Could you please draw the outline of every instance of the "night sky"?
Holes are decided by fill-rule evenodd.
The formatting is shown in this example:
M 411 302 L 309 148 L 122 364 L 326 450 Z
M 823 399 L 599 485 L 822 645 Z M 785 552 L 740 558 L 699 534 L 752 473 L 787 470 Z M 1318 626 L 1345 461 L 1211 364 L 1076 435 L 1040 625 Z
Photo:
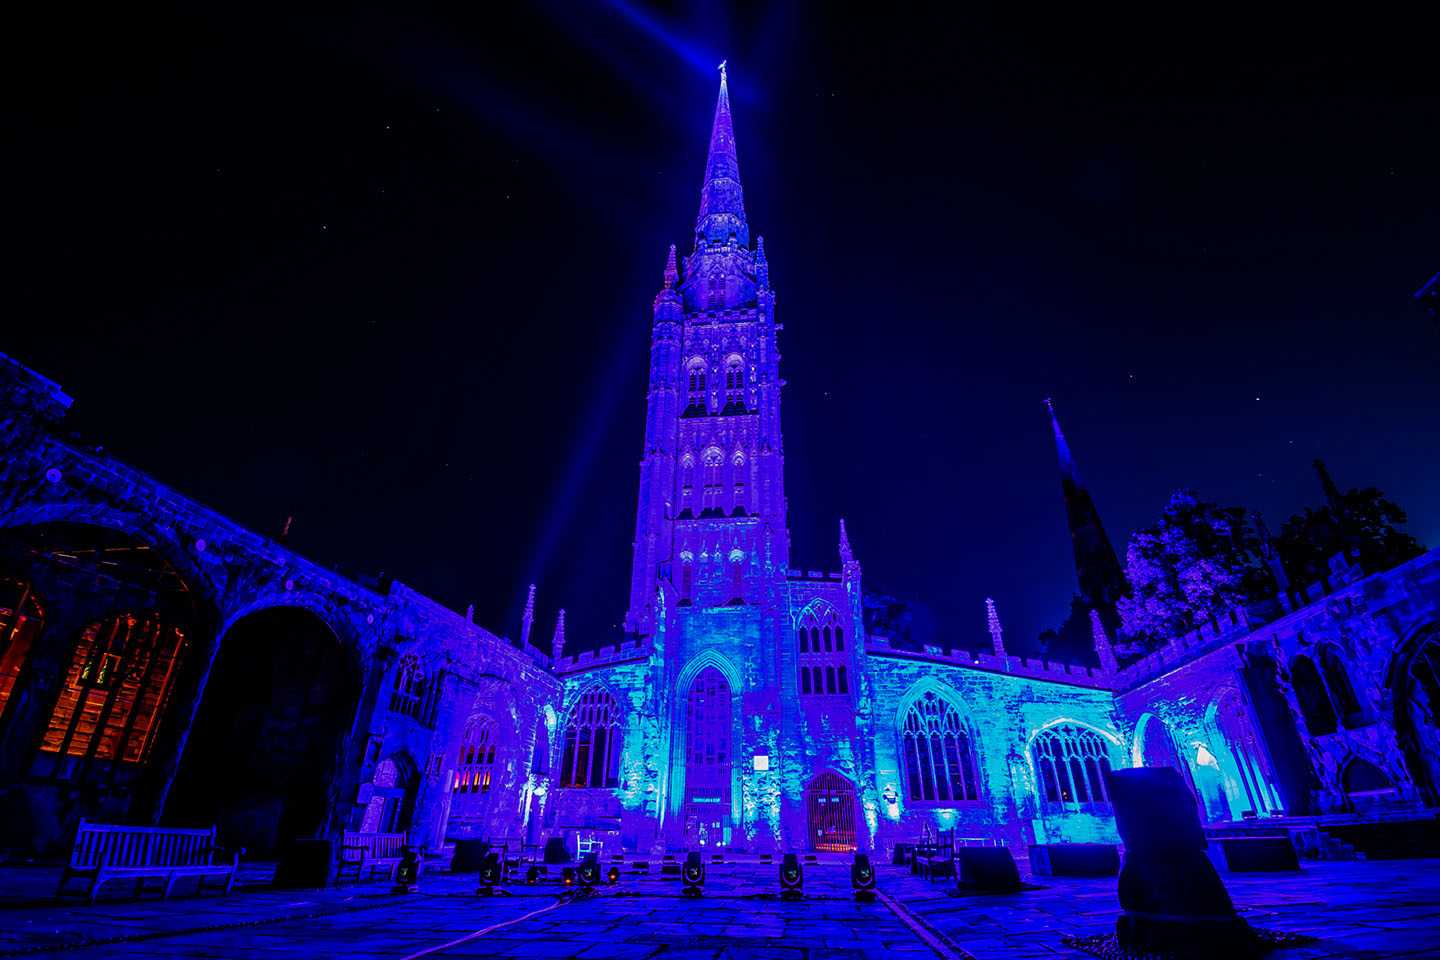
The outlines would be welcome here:
M 674 10 L 619 3 L 462 4 L 457 11 L 346 6 L 303 14 L 251 4 L 177 12 L 63 10 L 47 21 L 9 22 L 4 52 L 5 304 L 0 347 L 74 395 L 73 430 L 245 525 L 272 534 L 293 514 L 292 547 L 342 572 L 392 575 L 502 633 L 515 635 L 525 583 L 540 583 L 538 638 L 566 605 L 573 647 L 609 641 L 626 603 L 652 301 L 670 242 L 689 249 L 720 60 L 727 57 L 751 231 L 765 236 L 783 331 L 787 484 L 795 567 L 836 569 L 836 519 L 845 515 L 869 587 L 928 604 L 952 641 L 983 637 L 985 596 L 994 596 L 1013 644 L 1061 621 L 1075 585 L 1044 396 L 1053 395 L 1078 461 L 1117 547 L 1180 487 L 1262 511 L 1272 527 L 1320 494 L 1309 463 L 1322 456 L 1342 486 L 1380 485 L 1404 506 L 1422 543 L 1440 545 L 1440 331 L 1409 298 L 1440 266 L 1440 85 L 1431 23 L 1232 20 L 1209 7 L 1174 8 L 1149 20 L 1055 19 L 1028 4 L 1014 21 L 982 12 L 934 19 L 883 5 Z

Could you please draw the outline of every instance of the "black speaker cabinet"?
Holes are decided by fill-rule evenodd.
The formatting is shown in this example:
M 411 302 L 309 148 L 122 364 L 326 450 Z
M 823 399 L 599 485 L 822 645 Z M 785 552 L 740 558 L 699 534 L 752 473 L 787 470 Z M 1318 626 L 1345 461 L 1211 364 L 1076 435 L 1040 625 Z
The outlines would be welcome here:
M 981 892 L 1012 892 L 1021 889 L 1020 876 L 1015 862 L 1008 848 L 1002 847 L 961 847 L 955 851 L 958 871 L 957 883 L 962 890 Z

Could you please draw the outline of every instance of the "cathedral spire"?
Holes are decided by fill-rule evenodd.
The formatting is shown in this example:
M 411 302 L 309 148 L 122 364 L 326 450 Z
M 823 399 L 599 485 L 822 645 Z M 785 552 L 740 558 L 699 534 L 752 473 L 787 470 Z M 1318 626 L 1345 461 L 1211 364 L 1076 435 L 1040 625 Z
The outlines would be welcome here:
M 1005 657 L 1006 653 L 1003 640 L 1003 630 L 993 598 L 986 598 L 985 602 L 987 617 L 987 628 L 992 640 L 993 651 L 996 656 Z
M 552 659 L 558 663 L 563 656 L 565 644 L 565 611 L 562 607 L 558 612 L 556 625 L 552 640 Z
M 846 563 L 850 563 L 854 562 L 854 554 L 848 536 L 845 520 L 842 517 L 839 521 L 839 552 L 842 562 Z
M 1085 606 L 1099 610 L 1106 621 L 1114 623 L 1116 617 L 1116 604 L 1126 591 L 1126 580 L 1116 554 L 1109 541 L 1089 491 L 1082 485 L 1070 449 L 1060 426 L 1052 400 L 1046 397 L 1045 404 L 1050 414 L 1058 455 L 1064 497 L 1080 596 Z
M 697 247 L 707 243 L 722 243 L 733 238 L 743 246 L 749 245 L 748 225 L 745 217 L 743 191 L 740 179 L 727 81 L 726 62 L 720 64 L 720 85 L 714 116 L 696 229 Z

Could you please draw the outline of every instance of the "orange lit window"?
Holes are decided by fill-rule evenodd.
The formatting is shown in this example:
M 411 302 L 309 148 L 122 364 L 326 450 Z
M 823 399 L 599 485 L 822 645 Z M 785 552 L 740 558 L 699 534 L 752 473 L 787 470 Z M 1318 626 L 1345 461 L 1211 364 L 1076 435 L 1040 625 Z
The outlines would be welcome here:
M 0 717 L 4 716 L 6 706 L 30 651 L 43 625 L 43 614 L 33 596 L 30 583 L 0 579 Z
M 89 627 L 78 642 L 60 695 L 51 714 L 40 748 L 47 752 L 139 763 L 146 759 L 173 688 L 173 683 L 186 647 L 185 633 L 152 617 L 125 615 Z
M 491 771 L 496 755 L 496 725 L 489 717 L 476 716 L 468 723 L 463 736 L 458 759 L 458 772 L 454 787 L 456 793 L 488 792 L 491 785 Z

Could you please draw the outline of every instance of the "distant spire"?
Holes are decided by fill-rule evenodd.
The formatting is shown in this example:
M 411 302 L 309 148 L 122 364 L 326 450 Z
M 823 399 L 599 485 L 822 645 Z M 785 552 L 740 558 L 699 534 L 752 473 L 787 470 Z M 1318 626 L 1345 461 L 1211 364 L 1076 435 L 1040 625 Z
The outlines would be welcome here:
M 678 281 L 679 275 L 677 265 L 676 246 L 672 243 L 669 247 L 668 257 L 664 273 L 664 287 L 667 291 L 673 289 Z
M 748 246 L 749 241 L 728 90 L 726 63 L 720 65 L 720 85 L 714 116 L 696 229 L 697 243 L 721 243 L 733 237 L 742 245 Z
M 1071 452 L 1061 427 L 1051 398 L 1047 397 L 1044 401 L 1046 407 L 1049 412 L 1061 470 L 1065 475 L 1078 484 L 1079 480 Z
M 987 598 L 985 602 L 987 615 L 987 627 L 992 639 L 994 652 L 997 656 L 1004 657 L 1006 653 L 1003 641 L 1003 630 L 998 617 L 998 613 L 993 599 Z
M 1092 609 L 1090 615 L 1092 630 L 1092 636 L 1096 653 L 1102 670 L 1108 673 L 1114 673 L 1118 671 L 1118 663 L 1098 610 Z
M 1328 471 L 1327 467 L 1323 460 L 1317 458 L 1312 463 L 1319 478 L 1323 491 L 1337 522 L 1343 517 L 1344 511 L 1343 501 L 1339 490 Z
M 536 585 L 532 583 L 529 587 L 522 617 L 520 644 L 521 649 L 528 649 L 535 617 L 534 612 L 536 592 Z
M 755 260 L 756 270 L 756 284 L 759 289 L 766 290 L 770 287 L 768 268 L 768 261 L 766 255 L 763 236 L 758 236 L 757 241 Z
M 839 521 L 839 551 L 840 557 L 843 563 L 848 564 L 853 563 L 855 559 L 846 528 L 845 520 L 842 517 Z
M 1115 623 L 1117 601 L 1126 593 L 1125 575 L 1106 533 L 1089 491 L 1082 485 L 1070 449 L 1059 424 L 1053 401 L 1046 397 L 1045 404 L 1049 412 L 1057 449 L 1064 497 L 1080 596 L 1085 606 L 1100 609 L 1108 622 Z
M 562 607 L 558 612 L 556 625 L 552 641 L 552 659 L 557 662 L 562 658 L 565 644 L 565 611 Z

